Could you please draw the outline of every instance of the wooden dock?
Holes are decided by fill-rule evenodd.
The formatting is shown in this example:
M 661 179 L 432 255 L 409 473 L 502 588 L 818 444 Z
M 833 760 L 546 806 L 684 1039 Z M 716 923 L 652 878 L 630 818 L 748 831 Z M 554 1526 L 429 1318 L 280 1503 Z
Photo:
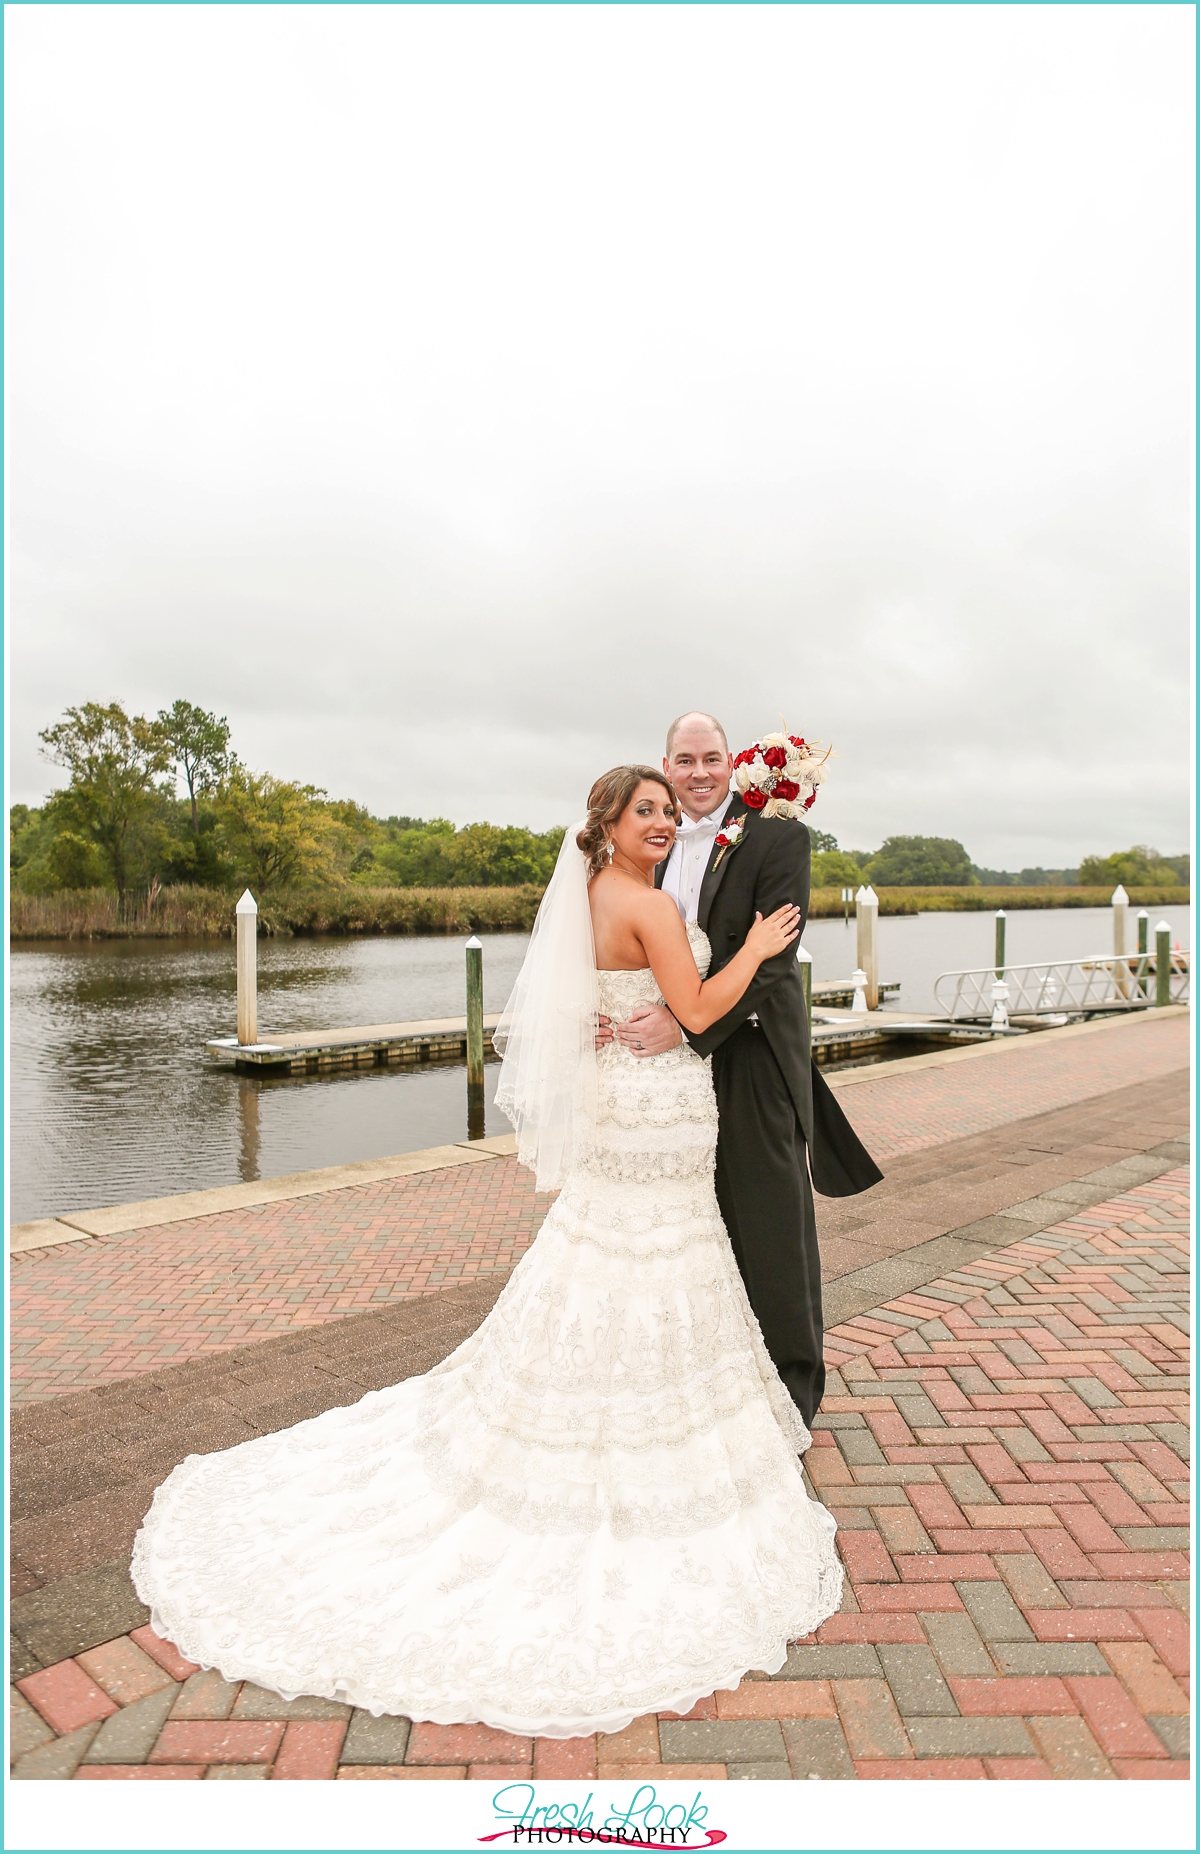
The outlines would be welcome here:
M 416 1067 L 467 1060 L 467 1021 L 463 1017 L 280 1034 L 246 1046 L 233 1037 L 212 1039 L 204 1045 L 209 1056 L 244 1073 L 305 1074 L 350 1067 Z M 813 1047 L 817 1060 L 823 1064 L 871 1056 L 904 1041 L 920 1040 L 965 1042 L 992 1035 L 989 1027 L 903 1018 L 896 1012 L 851 1013 L 852 986 L 835 981 L 814 985 Z M 485 1012 L 483 1019 L 485 1057 L 493 1057 L 492 1034 L 501 1014 Z M 900 990 L 899 984 L 880 985 L 881 995 L 894 997 Z
M 851 980 L 814 982 L 812 989 L 813 1006 L 850 1009 L 853 1001 L 853 984 Z M 879 984 L 879 998 L 898 997 L 901 989 L 900 981 Z
M 951 1023 L 944 1019 L 910 1018 L 883 1010 L 871 1013 L 847 1013 L 814 1015 L 811 1039 L 813 1055 L 819 1066 L 833 1066 L 871 1060 L 893 1059 L 908 1053 L 918 1053 L 922 1045 L 944 1046 L 989 1040 L 997 1036 L 1018 1036 L 1028 1034 L 1024 1028 L 993 1029 L 990 1025 Z
M 240 1045 L 236 1037 L 213 1039 L 205 1044 L 206 1051 L 218 1060 L 248 1072 L 311 1073 L 338 1067 L 415 1067 L 430 1063 L 467 1060 L 467 1021 L 464 1017 L 281 1034 L 252 1044 Z M 484 1055 L 492 1054 L 492 1035 L 501 1013 L 483 1014 Z

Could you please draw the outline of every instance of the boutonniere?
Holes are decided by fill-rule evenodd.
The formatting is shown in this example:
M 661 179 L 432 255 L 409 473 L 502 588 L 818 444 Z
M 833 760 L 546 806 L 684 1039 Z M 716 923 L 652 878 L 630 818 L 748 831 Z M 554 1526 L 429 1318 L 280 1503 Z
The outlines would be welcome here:
M 733 819 L 718 832 L 714 840 L 718 852 L 713 864 L 714 871 L 719 865 L 724 855 L 736 848 L 742 837 L 745 824 L 745 815 L 742 814 Z

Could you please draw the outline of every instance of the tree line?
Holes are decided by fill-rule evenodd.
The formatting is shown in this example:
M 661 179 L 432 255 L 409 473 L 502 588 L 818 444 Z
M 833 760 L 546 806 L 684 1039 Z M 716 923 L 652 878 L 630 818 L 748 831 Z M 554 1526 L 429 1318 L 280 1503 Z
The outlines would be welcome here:
M 376 817 L 355 801 L 331 799 L 323 789 L 254 772 L 232 751 L 228 720 L 181 699 L 152 718 L 128 714 L 121 703 L 82 703 L 39 734 L 43 752 L 68 778 L 40 807 L 13 806 L 9 818 L 12 887 L 30 896 L 99 888 L 115 891 L 122 909 L 129 894 L 154 896 L 162 887 L 188 885 L 223 890 L 247 885 L 260 897 L 286 889 L 351 884 L 372 888 L 541 887 L 548 881 L 564 834 L 563 826 L 539 833 L 519 827 L 400 816 Z M 914 835 L 888 837 L 876 851 L 841 851 L 834 837 L 813 828 L 813 887 L 927 887 L 1088 885 L 1098 887 L 1187 885 L 1191 876 L 1188 856 L 1165 858 L 1144 844 L 1105 858 L 1086 857 L 1076 870 L 1024 869 L 1019 874 L 980 869 L 957 840 Z
M 46 758 L 66 771 L 68 781 L 39 807 L 13 806 L 10 813 L 10 863 L 13 888 L 34 896 L 95 887 L 116 891 L 121 908 L 129 895 L 153 895 L 163 887 L 188 884 L 219 890 L 249 885 L 258 896 L 297 886 L 353 883 L 367 886 L 432 887 L 545 885 L 564 835 L 562 828 L 541 833 L 478 822 L 458 830 L 450 820 L 397 816 L 378 818 L 354 801 L 331 799 L 322 788 L 252 771 L 232 752 L 228 720 L 181 700 L 151 717 L 129 714 L 120 702 L 75 706 L 39 735 Z
M 866 881 L 877 887 L 962 887 L 980 885 L 994 887 L 1039 887 L 1080 886 L 1114 889 L 1120 882 L 1127 887 L 1169 887 L 1190 884 L 1190 859 L 1187 853 L 1167 858 L 1145 844 L 1104 857 L 1086 856 L 1076 868 L 1050 869 L 1031 866 L 1016 872 L 990 870 L 976 866 L 958 840 L 916 835 L 887 837 L 878 851 L 841 851 L 832 837 L 814 830 L 812 874 L 813 886 L 856 886 Z

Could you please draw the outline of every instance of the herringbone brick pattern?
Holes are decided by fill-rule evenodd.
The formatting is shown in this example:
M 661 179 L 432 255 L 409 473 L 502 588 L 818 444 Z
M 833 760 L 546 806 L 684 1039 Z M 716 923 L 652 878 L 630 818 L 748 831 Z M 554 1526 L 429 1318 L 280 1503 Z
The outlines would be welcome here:
M 1188 1064 L 1190 1019 L 1181 1017 L 1153 1020 L 1108 1031 L 1095 1027 L 1084 1035 L 1059 1041 L 1032 1034 L 1026 1042 L 978 1059 L 886 1076 L 845 1090 L 838 1097 L 868 1149 L 881 1160 L 996 1127 L 1163 1075 Z
M 547 1207 L 515 1160 L 497 1160 L 202 1217 L 180 1223 L 17 1254 L 12 1259 L 11 1378 L 14 1400 L 23 1403 L 118 1381 L 283 1333 L 345 1318 L 384 1304 L 512 1269 L 536 1234 Z M 1188 1062 L 1188 1020 L 1153 1020 L 1057 1042 L 1034 1036 L 981 1059 L 865 1080 L 840 1092 L 839 1100 L 870 1149 L 883 1159 L 944 1144 L 1182 1070 Z M 875 1256 L 822 1232 L 827 1274 L 857 1266 Z
M 293 1702 L 194 1668 L 145 1626 L 20 1680 L 12 1698 L 14 1772 L 20 1779 L 491 1779 L 499 1776 L 745 1779 L 1177 1779 L 1189 1772 L 1187 1225 L 1187 1173 L 1183 1168 L 1084 1211 L 847 1323 L 829 1335 L 830 1386 L 806 1464 L 813 1486 L 837 1517 L 849 1584 L 841 1612 L 790 1653 L 776 1677 L 754 1676 L 701 1702 L 686 1718 L 644 1717 L 610 1738 L 533 1740 L 474 1725 L 442 1727 L 368 1715 L 312 1698 Z
M 20 1403 L 120 1380 L 264 1338 L 364 1312 L 391 1300 L 434 1292 L 490 1273 L 508 1273 L 528 1247 L 546 1212 L 547 1200 L 535 1197 L 531 1175 L 512 1160 L 496 1160 L 227 1212 L 127 1234 L 13 1256 L 11 1367 L 14 1398 Z

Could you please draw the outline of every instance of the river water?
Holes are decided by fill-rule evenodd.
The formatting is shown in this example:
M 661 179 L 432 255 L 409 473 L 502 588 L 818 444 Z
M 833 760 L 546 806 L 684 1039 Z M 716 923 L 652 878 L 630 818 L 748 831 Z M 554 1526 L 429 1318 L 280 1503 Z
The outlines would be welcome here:
M 236 988 L 232 942 L 129 941 L 17 943 L 10 959 L 10 1215 L 16 1221 L 414 1150 L 467 1137 L 465 1069 L 457 1064 L 409 1073 L 378 1069 L 259 1080 L 216 1066 L 202 1052 L 207 1038 L 234 1033 Z M 259 1034 L 460 1015 L 465 1011 L 463 937 L 414 937 L 269 939 L 259 944 Z M 933 983 L 939 972 L 990 965 L 994 930 L 991 914 L 951 913 L 880 920 L 880 977 L 901 982 L 900 1007 L 919 1012 L 934 1010 Z M 1008 963 L 1079 957 L 1112 949 L 1109 910 L 1016 911 L 1008 917 Z M 811 922 L 804 936 L 817 980 L 848 977 L 855 963 L 854 918 Z M 484 1009 L 502 1009 L 524 954 L 528 936 L 504 933 L 484 938 Z M 1155 909 L 1151 921 L 1169 921 L 1173 940 L 1190 947 L 1190 908 Z M 487 1132 L 510 1130 L 492 1103 L 495 1068 L 489 1065 Z

